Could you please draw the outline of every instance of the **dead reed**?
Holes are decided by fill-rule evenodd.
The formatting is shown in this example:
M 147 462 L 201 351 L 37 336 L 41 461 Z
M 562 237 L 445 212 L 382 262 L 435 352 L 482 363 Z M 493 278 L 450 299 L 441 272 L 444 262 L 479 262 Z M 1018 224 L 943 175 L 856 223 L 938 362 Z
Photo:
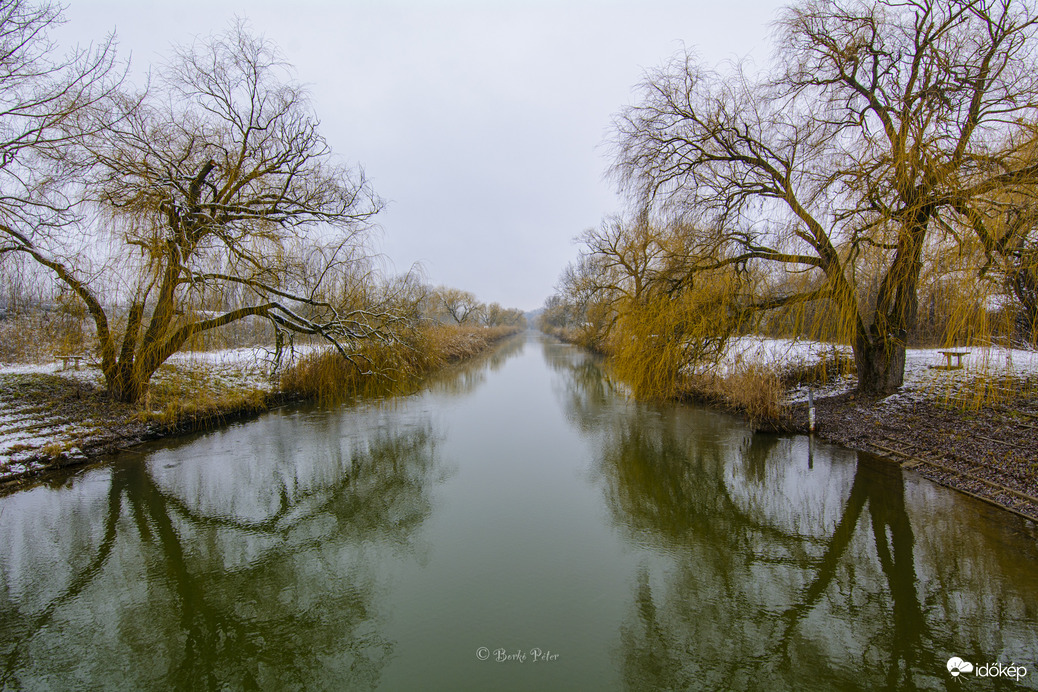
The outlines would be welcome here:
M 496 327 L 488 328 L 457 325 L 432 325 L 415 330 L 399 341 L 375 341 L 365 344 L 347 359 L 335 350 L 324 349 L 305 356 L 285 370 L 280 379 L 279 390 L 287 396 L 317 400 L 323 403 L 335 403 L 361 396 L 385 396 L 406 393 L 418 385 L 422 377 L 436 369 L 480 353 L 498 341 L 518 331 L 517 327 Z
M 740 362 L 723 370 L 714 369 L 692 374 L 684 379 L 681 386 L 682 396 L 690 399 L 709 402 L 726 409 L 743 413 L 754 428 L 782 428 L 786 416 L 782 401 L 786 388 L 780 376 L 773 368 L 753 362 Z

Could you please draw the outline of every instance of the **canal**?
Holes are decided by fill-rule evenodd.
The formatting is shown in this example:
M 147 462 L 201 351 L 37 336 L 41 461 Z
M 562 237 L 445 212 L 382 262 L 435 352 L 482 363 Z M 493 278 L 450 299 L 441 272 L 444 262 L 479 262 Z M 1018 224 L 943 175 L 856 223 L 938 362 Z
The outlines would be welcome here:
M 140 447 L 101 466 L 0 498 L 0 689 L 740 690 L 939 689 L 1034 689 L 1038 684 L 1038 531 L 1033 524 L 926 481 L 889 463 L 798 436 L 754 435 L 741 420 L 692 405 L 634 403 L 585 352 L 530 331 L 483 357 L 439 374 L 415 395 L 342 407 L 295 406 L 205 434 Z M 1026 666 L 1026 676 L 978 676 L 985 664 Z M 953 679 L 946 665 L 955 656 L 976 667 Z

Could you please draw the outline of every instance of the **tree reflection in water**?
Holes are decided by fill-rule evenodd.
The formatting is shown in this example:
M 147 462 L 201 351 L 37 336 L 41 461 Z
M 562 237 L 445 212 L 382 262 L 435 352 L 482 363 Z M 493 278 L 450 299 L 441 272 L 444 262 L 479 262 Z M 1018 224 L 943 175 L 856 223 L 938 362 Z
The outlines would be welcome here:
M 489 350 L 454 366 L 435 371 L 421 384 L 422 388 L 438 394 L 445 394 L 459 397 L 470 393 L 486 381 L 488 373 L 499 371 L 505 363 L 524 349 L 526 342 L 525 334 L 520 334 L 509 337 Z
M 365 416 L 351 418 L 287 413 L 266 419 L 270 426 L 296 426 L 293 444 L 270 450 L 265 461 L 257 461 L 252 448 L 265 445 L 256 424 L 206 436 L 180 449 L 184 464 L 166 464 L 167 455 L 159 451 L 147 460 L 118 463 L 75 480 L 60 495 L 43 487 L 8 498 L 0 524 L 2 590 L 0 594 L 0 687 L 62 686 L 202 689 L 223 688 L 365 688 L 375 686 L 394 646 L 380 632 L 374 557 L 386 552 L 407 558 L 413 534 L 430 512 L 429 487 L 437 475 L 435 435 L 428 420 L 416 420 L 405 429 L 381 426 L 377 409 Z
M 1035 571 L 1001 564 L 1006 550 L 1035 554 L 1034 529 L 1009 517 L 991 517 L 973 502 L 915 478 L 905 478 L 898 466 L 793 437 L 753 435 L 736 420 L 692 407 L 619 403 L 614 389 L 593 359 L 547 342 L 544 355 L 557 371 L 556 391 L 572 423 L 593 441 L 596 451 L 595 471 L 615 523 L 636 544 L 650 547 L 634 582 L 631 610 L 620 632 L 622 677 L 628 689 L 913 689 L 945 685 L 947 658 L 956 654 L 988 661 L 1032 661 L 1037 648 L 1038 578 Z

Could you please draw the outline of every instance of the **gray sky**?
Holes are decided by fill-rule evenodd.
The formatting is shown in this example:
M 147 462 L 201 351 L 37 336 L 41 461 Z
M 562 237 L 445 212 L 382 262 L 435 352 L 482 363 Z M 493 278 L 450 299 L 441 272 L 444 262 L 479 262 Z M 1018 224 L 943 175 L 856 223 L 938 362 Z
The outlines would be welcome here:
M 89 43 L 115 29 L 122 57 L 131 53 L 135 71 L 162 61 L 173 44 L 229 29 L 235 16 L 247 17 L 254 32 L 275 42 L 309 89 L 324 133 L 335 152 L 349 162 L 361 164 L 389 206 L 377 219 L 383 230 L 380 246 L 395 273 L 421 262 L 429 282 L 473 291 L 481 300 L 529 310 L 541 306 L 565 264 L 577 256 L 573 236 L 623 208 L 613 183 L 603 176 L 610 161 L 607 140 L 612 115 L 632 100 L 632 90 L 644 73 L 687 45 L 710 64 L 749 56 L 761 65 L 770 57 L 770 23 L 783 3 L 778 0 L 618 0 L 614 1 L 536 0 L 339 0 L 228 1 L 72 0 L 66 12 L 67 25 L 53 37 L 61 43 Z

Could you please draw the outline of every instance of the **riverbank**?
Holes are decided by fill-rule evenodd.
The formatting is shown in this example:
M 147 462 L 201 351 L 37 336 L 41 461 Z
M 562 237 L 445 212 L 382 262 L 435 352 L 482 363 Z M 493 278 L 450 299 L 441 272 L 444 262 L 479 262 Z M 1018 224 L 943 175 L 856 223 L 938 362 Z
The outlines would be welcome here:
M 816 435 L 828 441 L 886 458 L 931 480 L 982 499 L 1038 522 L 1038 396 L 1026 394 L 1007 403 L 983 406 L 976 410 L 965 410 L 941 399 L 917 400 L 893 398 L 869 399 L 850 392 L 816 399 Z M 808 423 L 807 403 L 803 402 L 791 406 L 789 414 L 796 427 L 806 431 Z
M 904 385 L 896 395 L 873 399 L 855 393 L 856 379 L 852 374 L 823 379 L 812 388 L 816 411 L 816 435 L 824 440 L 881 457 L 930 479 L 1038 522 L 1038 352 L 983 347 L 970 349 L 961 369 L 951 370 L 940 367 L 946 361 L 937 349 L 912 349 L 908 351 Z M 821 357 L 832 359 L 833 348 L 815 344 L 766 339 L 744 339 L 737 346 L 739 359 L 768 364 L 774 372 L 805 371 Z M 799 432 L 809 431 L 808 386 L 800 385 L 785 390 L 781 418 L 774 427 Z
M 832 443 L 879 456 L 938 483 L 976 497 L 1038 522 L 1038 352 L 994 347 L 971 348 L 960 370 L 942 368 L 946 361 L 938 349 L 908 349 L 904 385 L 896 395 L 880 398 L 866 398 L 854 392 L 858 381 L 850 371 L 853 360 L 849 348 L 814 342 L 749 336 L 734 339 L 720 364 L 685 381 L 678 399 L 702 403 L 746 417 L 760 431 L 808 433 L 808 393 L 810 388 L 816 404 L 816 436 Z
M 891 402 L 886 399 L 872 400 L 849 393 L 816 399 L 816 435 L 825 440 L 882 457 L 938 483 L 972 495 L 1038 522 L 1038 398 L 1019 399 L 1010 406 L 984 407 L 976 411 L 965 411 L 938 401 Z M 791 408 L 790 415 L 797 427 L 807 430 L 807 403 L 798 403 Z
M 261 347 L 203 352 L 188 352 L 175 355 L 154 376 L 147 399 L 136 406 L 113 401 L 107 396 L 100 370 L 95 364 L 72 370 L 57 362 L 30 364 L 0 365 L 0 491 L 33 482 L 55 471 L 83 465 L 97 458 L 147 441 L 212 428 L 256 415 L 285 402 L 323 399 L 321 392 L 298 388 L 299 367 L 326 356 L 318 349 L 299 350 L 294 360 L 280 371 L 275 371 L 272 351 Z M 425 369 L 394 374 L 392 390 L 417 386 L 422 378 L 438 369 L 484 352 L 519 329 L 446 328 L 431 330 L 426 336 L 422 358 Z M 360 390 L 359 380 L 340 387 L 340 397 Z

